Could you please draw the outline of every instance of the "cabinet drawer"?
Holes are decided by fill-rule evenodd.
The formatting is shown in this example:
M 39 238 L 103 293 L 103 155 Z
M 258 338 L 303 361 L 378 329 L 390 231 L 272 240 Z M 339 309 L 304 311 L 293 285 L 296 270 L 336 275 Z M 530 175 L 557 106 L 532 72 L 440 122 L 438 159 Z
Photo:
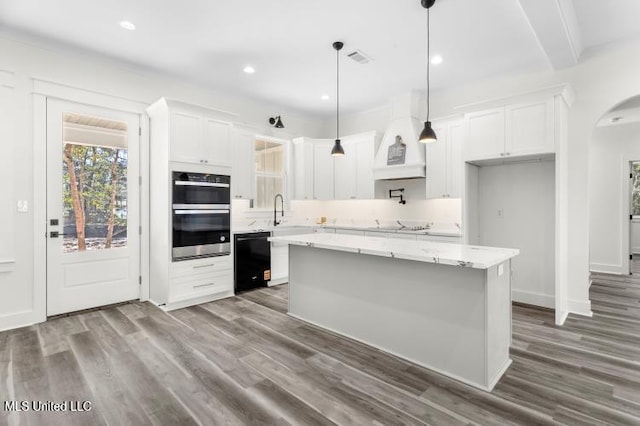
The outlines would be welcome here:
M 226 291 L 233 291 L 233 274 L 229 271 L 216 273 L 208 273 L 172 279 L 170 283 L 170 302 L 174 302 L 187 299 L 199 297 Z
M 230 256 L 221 256 L 219 257 L 215 257 L 172 263 L 170 269 L 170 277 L 173 278 L 186 277 L 199 274 L 231 270 L 233 265 Z

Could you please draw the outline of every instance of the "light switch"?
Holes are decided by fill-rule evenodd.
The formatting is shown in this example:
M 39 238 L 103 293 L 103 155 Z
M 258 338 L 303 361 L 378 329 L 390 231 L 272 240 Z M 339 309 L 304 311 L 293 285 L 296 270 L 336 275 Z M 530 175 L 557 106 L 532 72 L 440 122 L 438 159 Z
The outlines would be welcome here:
M 504 264 L 500 264 L 499 266 L 498 264 L 498 271 L 497 269 L 498 276 L 502 276 L 504 273 Z
M 21 213 L 27 213 L 28 211 L 28 201 L 26 200 L 18 200 L 17 205 L 17 211 Z

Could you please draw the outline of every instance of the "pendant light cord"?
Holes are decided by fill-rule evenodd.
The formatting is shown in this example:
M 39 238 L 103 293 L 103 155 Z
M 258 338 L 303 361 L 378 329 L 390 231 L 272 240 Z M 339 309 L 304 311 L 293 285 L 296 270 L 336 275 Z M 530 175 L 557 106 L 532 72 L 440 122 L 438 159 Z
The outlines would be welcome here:
M 336 49 L 336 61 L 337 65 L 336 70 L 337 68 L 336 79 L 337 83 L 336 88 L 336 140 L 340 139 L 339 138 L 339 49 Z
M 427 10 L 427 121 L 429 121 L 430 109 L 430 7 Z

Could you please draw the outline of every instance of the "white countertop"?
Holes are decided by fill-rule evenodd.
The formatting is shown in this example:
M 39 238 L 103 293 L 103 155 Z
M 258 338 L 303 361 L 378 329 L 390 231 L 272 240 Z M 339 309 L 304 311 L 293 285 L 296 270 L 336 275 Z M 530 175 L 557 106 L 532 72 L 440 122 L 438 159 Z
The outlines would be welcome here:
M 270 232 L 276 229 L 286 229 L 293 228 L 298 229 L 305 228 L 312 232 L 316 229 L 321 229 L 350 230 L 368 232 L 393 233 L 419 235 L 447 236 L 448 237 L 461 237 L 461 231 L 458 229 L 454 230 L 449 228 L 437 228 L 417 230 L 413 230 L 408 227 L 395 229 L 391 227 L 385 227 L 381 228 L 365 226 L 345 225 L 296 225 L 282 224 L 275 227 L 272 224 L 268 225 L 262 224 L 262 226 L 256 225 L 251 226 L 243 225 L 233 227 L 233 234 L 259 232 Z
M 486 269 L 499 264 L 518 255 L 520 250 L 514 249 L 464 245 L 459 244 L 395 239 L 337 234 L 313 233 L 268 238 L 271 241 L 285 243 L 292 245 L 307 246 L 318 248 L 402 259 L 432 263 L 469 267 L 477 269 Z

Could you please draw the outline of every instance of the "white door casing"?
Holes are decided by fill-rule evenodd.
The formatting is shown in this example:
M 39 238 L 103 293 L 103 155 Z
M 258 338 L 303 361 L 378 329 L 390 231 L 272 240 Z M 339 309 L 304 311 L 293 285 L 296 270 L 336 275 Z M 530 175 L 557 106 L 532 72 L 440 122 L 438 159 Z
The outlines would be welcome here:
M 54 315 L 141 298 L 139 279 L 140 273 L 140 189 L 139 185 L 140 143 L 140 116 L 136 114 L 47 98 L 47 290 L 47 316 Z M 73 114 L 126 124 L 126 130 L 121 131 L 126 134 L 127 147 L 126 220 L 126 246 L 105 249 L 65 252 L 63 238 L 51 238 L 51 232 L 56 231 L 64 234 L 63 199 L 63 118 L 65 114 Z M 95 128 L 91 128 L 96 138 L 96 146 L 109 139 L 108 130 L 103 134 Z M 51 224 L 56 218 L 59 222 L 57 226 Z M 77 126 L 81 131 L 83 123 Z

